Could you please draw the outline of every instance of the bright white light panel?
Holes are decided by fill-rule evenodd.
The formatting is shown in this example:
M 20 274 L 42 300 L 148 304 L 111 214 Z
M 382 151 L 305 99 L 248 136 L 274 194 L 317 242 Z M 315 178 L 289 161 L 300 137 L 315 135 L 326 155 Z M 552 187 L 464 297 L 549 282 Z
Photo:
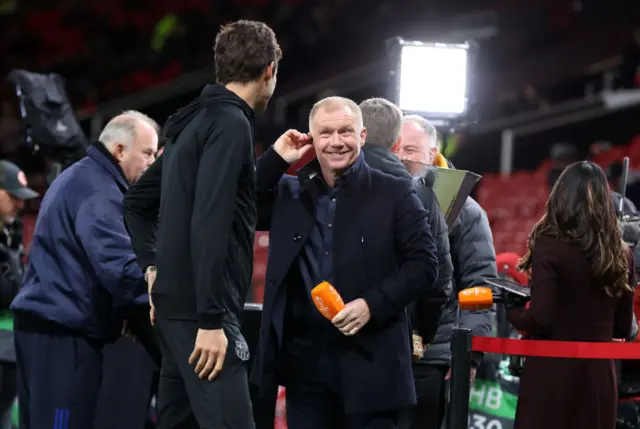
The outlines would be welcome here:
M 406 45 L 401 48 L 399 107 L 404 111 L 421 112 L 438 116 L 454 116 L 463 114 L 466 110 L 467 100 L 466 94 L 467 84 L 467 72 L 468 50 L 465 45 L 452 45 L 437 44 L 433 45 Z

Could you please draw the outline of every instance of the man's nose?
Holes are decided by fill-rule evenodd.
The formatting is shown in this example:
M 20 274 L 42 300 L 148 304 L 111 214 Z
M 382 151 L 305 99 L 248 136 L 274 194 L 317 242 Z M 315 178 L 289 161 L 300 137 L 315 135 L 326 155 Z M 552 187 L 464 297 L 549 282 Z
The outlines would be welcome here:
M 340 146 L 344 145 L 339 133 L 334 133 L 331 138 L 330 145 L 335 146 Z

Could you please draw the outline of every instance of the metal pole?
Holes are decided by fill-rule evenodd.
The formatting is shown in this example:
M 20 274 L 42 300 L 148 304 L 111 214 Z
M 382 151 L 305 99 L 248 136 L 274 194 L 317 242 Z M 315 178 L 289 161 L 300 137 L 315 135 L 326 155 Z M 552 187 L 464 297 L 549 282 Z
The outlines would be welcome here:
M 454 329 L 451 341 L 452 362 L 449 412 L 448 429 L 468 429 L 470 388 L 471 353 L 472 332 L 468 329 L 458 328 Z
M 512 171 L 513 165 L 514 134 L 511 129 L 505 129 L 502 133 L 501 143 L 500 164 L 500 171 L 502 176 L 505 177 L 510 175 Z

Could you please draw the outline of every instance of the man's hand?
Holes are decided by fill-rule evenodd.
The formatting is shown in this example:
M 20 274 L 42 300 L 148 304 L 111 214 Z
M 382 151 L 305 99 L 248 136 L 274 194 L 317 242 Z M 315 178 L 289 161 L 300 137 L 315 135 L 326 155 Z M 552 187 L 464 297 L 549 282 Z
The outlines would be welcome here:
M 344 335 L 349 336 L 355 335 L 357 333 L 368 323 L 371 317 L 369 306 L 364 299 L 360 298 L 348 303 L 332 320 L 332 324 L 338 328 Z
M 312 137 L 308 134 L 304 134 L 292 129 L 290 129 L 283 134 L 273 145 L 274 150 L 287 162 L 291 165 L 301 159 L 307 152 L 313 148 L 312 144 Z
M 155 326 L 156 317 L 155 316 L 155 307 L 152 300 L 151 295 L 149 295 L 150 312 L 149 313 L 150 320 L 151 326 Z
M 473 386 L 475 381 L 477 370 L 477 369 L 472 367 L 470 371 L 470 386 Z M 450 380 L 451 376 L 451 368 L 450 368 L 445 377 L 445 380 Z
M 226 336 L 223 329 L 209 330 L 199 329 L 197 335 L 194 349 L 189 359 L 189 365 L 195 365 L 195 371 L 201 379 L 207 379 L 210 381 L 214 380 L 222 370 L 226 354 L 228 343 Z
M 150 314 L 150 322 L 153 327 L 155 324 L 155 307 L 153 303 L 151 295 L 153 286 L 156 279 L 157 271 L 153 270 L 148 272 L 147 279 L 148 293 L 149 297 L 150 311 L 149 316 Z

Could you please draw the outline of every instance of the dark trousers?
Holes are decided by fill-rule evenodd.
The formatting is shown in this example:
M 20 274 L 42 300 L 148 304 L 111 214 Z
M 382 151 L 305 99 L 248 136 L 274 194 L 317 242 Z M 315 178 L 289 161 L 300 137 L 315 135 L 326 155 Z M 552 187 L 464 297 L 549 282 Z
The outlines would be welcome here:
M 20 416 L 20 428 L 25 429 L 87 429 L 92 427 L 100 387 L 102 367 L 102 351 L 100 347 L 79 336 L 15 330 L 15 343 L 18 372 L 17 378 Z
M 225 330 L 229 344 L 222 372 L 218 376 L 214 381 L 201 380 L 188 360 L 193 351 L 198 328 L 196 322 L 158 319 L 156 323 L 156 332 L 162 355 L 158 403 L 158 429 L 216 429 L 220 428 L 231 429 L 250 429 L 254 428 L 245 361 L 249 357 L 246 342 Z
M 122 337 L 114 343 L 107 345 L 103 351 L 104 362 L 102 371 L 103 375 L 96 415 L 93 429 L 111 429 L 115 428 L 138 429 L 144 429 L 148 418 L 150 400 L 157 384 L 154 390 L 154 374 L 157 370 L 153 360 L 145 348 L 138 342 L 134 342 L 128 338 Z
M 345 414 L 342 400 L 339 392 L 329 387 L 317 384 L 306 384 L 294 385 L 288 384 L 286 392 L 286 408 L 288 429 L 398 429 L 400 421 L 400 410 L 395 409 L 365 414 Z
M 439 365 L 413 364 L 413 368 L 417 400 L 417 405 L 410 408 L 406 414 L 407 422 L 402 427 L 409 429 L 441 429 L 446 410 L 447 401 L 445 385 L 445 379 L 449 366 Z

